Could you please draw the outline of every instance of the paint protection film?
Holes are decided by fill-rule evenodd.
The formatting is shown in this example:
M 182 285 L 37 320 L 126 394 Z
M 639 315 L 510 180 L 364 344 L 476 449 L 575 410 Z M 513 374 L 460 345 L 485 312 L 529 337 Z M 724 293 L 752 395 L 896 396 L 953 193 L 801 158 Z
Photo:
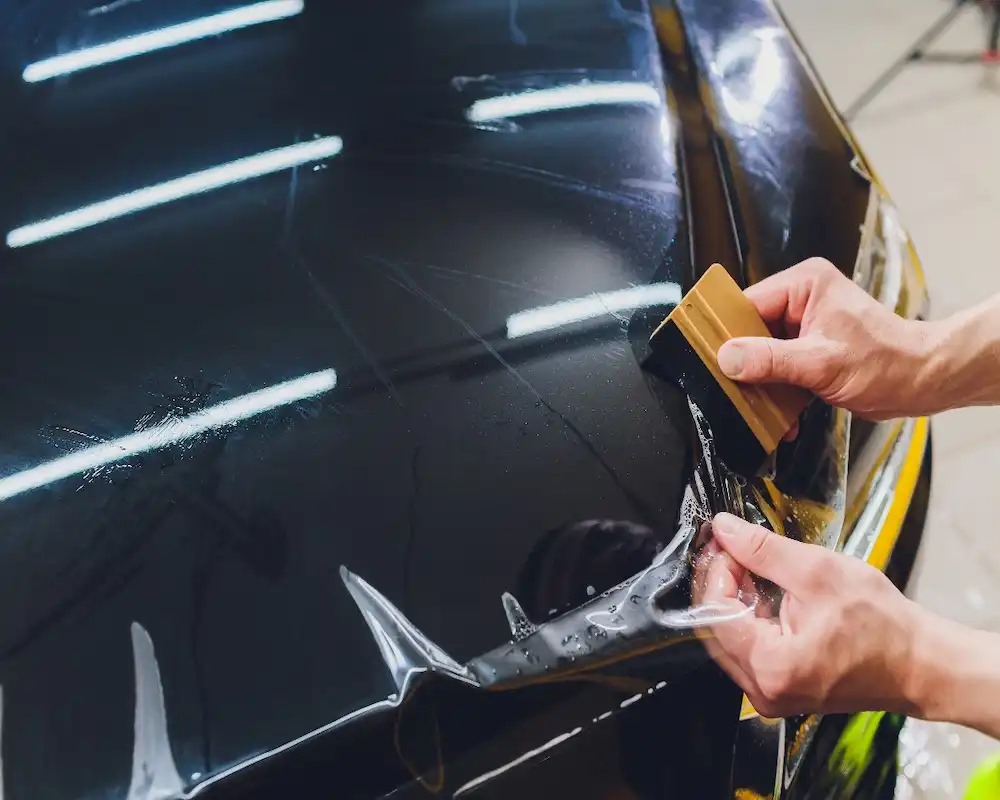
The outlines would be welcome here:
M 750 574 L 740 575 L 736 593 L 723 601 L 706 599 L 706 583 L 721 552 L 712 539 L 712 518 L 725 511 L 797 539 L 834 548 L 841 541 L 850 415 L 817 404 L 805 415 L 798 440 L 778 453 L 772 476 L 747 479 L 729 470 L 716 454 L 713 435 L 705 419 L 694 404 L 690 408 L 700 450 L 692 477 L 686 487 L 673 539 L 653 553 L 650 561 L 627 580 L 599 593 L 588 585 L 589 600 L 542 622 L 528 614 L 520 597 L 505 592 L 501 601 L 511 629 L 511 639 L 461 665 L 422 635 L 378 591 L 345 567 L 341 575 L 362 613 L 402 693 L 415 673 L 432 670 L 484 689 L 510 689 L 534 683 L 577 679 L 587 675 L 634 675 L 636 666 L 648 656 L 662 663 L 695 665 L 709 658 L 694 634 L 711 636 L 712 627 L 745 615 L 777 613 L 781 595 L 775 586 Z M 572 570 L 572 560 L 581 556 L 570 547 L 548 547 L 549 563 L 535 566 L 539 575 Z M 634 525 L 610 525 L 609 533 L 635 537 Z M 578 593 L 572 587 L 549 599 L 554 611 L 561 599 Z M 538 608 L 538 597 L 533 597 L 529 607 Z
M 575 525 L 541 550 L 533 569 L 538 581 L 524 580 L 499 599 L 510 626 L 510 639 L 462 663 L 420 631 L 378 589 L 344 565 L 339 574 L 369 629 L 397 691 L 295 740 L 194 783 L 181 797 L 227 797 L 228 787 L 249 784 L 287 788 L 290 774 L 310 781 L 303 759 L 325 775 L 347 768 L 359 730 L 391 737 L 394 758 L 375 773 L 383 792 L 445 791 L 460 797 L 509 780 L 511 768 L 572 739 L 578 743 L 600 734 L 604 720 L 620 714 L 638 721 L 622 724 L 644 742 L 651 722 L 641 709 L 635 718 L 633 705 L 673 684 L 716 686 L 683 702 L 695 703 L 700 715 L 721 719 L 736 711 L 710 675 L 699 682 L 694 668 L 711 660 L 703 641 L 722 625 L 748 615 L 775 614 L 781 601 L 777 588 L 751 575 L 742 575 L 735 596 L 722 603 L 704 601 L 704 578 L 719 555 L 713 544 L 711 520 L 721 511 L 735 514 L 787 536 L 832 547 L 841 541 L 850 415 L 816 403 L 804 414 L 798 439 L 779 450 L 772 476 L 747 479 L 730 471 L 715 453 L 713 433 L 697 408 L 691 405 L 696 450 L 673 537 L 662 547 L 638 525 L 625 522 L 580 523 L 618 541 L 637 572 L 602 592 L 596 586 L 575 587 L 572 576 L 596 573 L 577 569 L 573 560 L 586 557 Z M 535 719 L 529 737 L 510 721 L 572 694 L 575 710 Z M 497 750 L 475 754 L 478 740 L 506 729 L 512 737 Z M 151 746 L 136 754 L 136 764 L 148 764 L 160 749 Z M 662 714 L 673 695 L 665 690 L 663 705 L 651 701 L 649 713 Z M 714 750 L 693 738 L 690 758 Z M 173 769 L 156 772 L 164 786 L 175 785 Z M 582 595 L 586 600 L 559 611 L 561 600 Z M 731 752 L 732 741 L 714 744 L 717 752 Z M 647 775 L 650 758 L 636 755 Z M 724 775 L 706 764 L 703 775 Z M 525 741 L 541 745 L 524 753 Z M 540 620 L 537 608 L 551 612 Z M 684 738 L 674 748 L 683 753 Z

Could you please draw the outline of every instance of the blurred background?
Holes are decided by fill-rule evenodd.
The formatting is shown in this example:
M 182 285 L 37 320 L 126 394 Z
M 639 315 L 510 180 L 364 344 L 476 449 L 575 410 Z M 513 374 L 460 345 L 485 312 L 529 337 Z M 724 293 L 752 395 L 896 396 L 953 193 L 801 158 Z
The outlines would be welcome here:
M 1000 257 L 996 246 L 1000 219 L 1000 64 L 917 62 L 906 67 L 885 89 L 857 114 L 850 124 L 899 208 L 921 258 L 930 287 L 934 317 L 946 316 L 1000 290 Z M 934 491 L 921 557 L 909 594 L 923 604 L 954 619 L 1000 632 L 1000 520 L 991 503 L 1000 489 L 1000 410 L 985 408 L 952 412 L 934 420 Z M 952 4 L 943 0 L 780 0 L 781 7 L 839 107 L 845 109 Z M 960 797 L 972 767 L 1000 748 L 1000 743 L 959 727 L 910 721 L 902 761 L 906 784 L 896 797 L 931 798 Z M 981 11 L 970 3 L 930 50 L 934 52 L 979 54 L 985 45 L 987 32 Z

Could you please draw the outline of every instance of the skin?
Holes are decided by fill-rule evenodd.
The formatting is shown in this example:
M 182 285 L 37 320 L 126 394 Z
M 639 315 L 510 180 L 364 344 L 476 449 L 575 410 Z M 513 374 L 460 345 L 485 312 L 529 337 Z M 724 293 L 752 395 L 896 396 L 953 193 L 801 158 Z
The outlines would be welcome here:
M 953 623 L 922 608 L 901 594 L 881 572 L 859 560 L 779 536 L 725 513 L 713 520 L 714 537 L 698 557 L 695 586 L 696 601 L 719 604 L 735 612 L 730 620 L 713 626 L 706 644 L 713 656 L 765 716 L 887 710 L 931 720 L 956 722 L 1000 738 L 1000 636 Z M 719 365 L 732 378 L 747 382 L 783 382 L 804 386 L 828 402 L 872 419 L 924 415 L 962 406 L 1000 403 L 1000 297 L 940 322 L 916 322 L 895 316 L 823 259 L 811 259 L 750 287 L 746 292 L 777 339 L 733 339 L 719 351 Z M 752 599 L 753 574 L 768 579 L 785 591 L 777 615 Z

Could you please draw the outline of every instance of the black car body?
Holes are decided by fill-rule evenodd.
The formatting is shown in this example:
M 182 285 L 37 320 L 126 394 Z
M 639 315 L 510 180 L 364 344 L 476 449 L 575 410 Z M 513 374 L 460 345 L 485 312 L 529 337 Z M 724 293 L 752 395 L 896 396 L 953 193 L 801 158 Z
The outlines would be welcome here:
M 2 186 L 0 293 L 0 796 L 9 799 L 337 796 L 581 797 L 874 796 L 890 783 L 897 718 L 761 720 L 709 660 L 682 616 L 688 601 L 685 559 L 667 562 L 686 488 L 699 485 L 702 511 L 724 508 L 870 559 L 903 583 L 919 540 L 929 476 L 926 420 L 870 425 L 817 405 L 806 414 L 798 441 L 779 452 L 774 480 L 739 481 L 718 471 L 681 392 L 641 371 L 650 332 L 708 264 L 719 260 L 745 285 L 811 255 L 827 256 L 904 315 L 922 314 L 925 298 L 919 267 L 884 193 L 774 7 L 764 0 L 679 1 L 649 8 L 643 0 L 427 0 L 397 4 L 278 0 L 239 5 L 228 0 L 48 0 L 0 8 Z M 634 628 L 591 628 L 580 621 L 602 602 Z M 866 744 L 845 754 L 842 736 L 862 726 Z M 669 589 L 635 600 L 652 575 Z

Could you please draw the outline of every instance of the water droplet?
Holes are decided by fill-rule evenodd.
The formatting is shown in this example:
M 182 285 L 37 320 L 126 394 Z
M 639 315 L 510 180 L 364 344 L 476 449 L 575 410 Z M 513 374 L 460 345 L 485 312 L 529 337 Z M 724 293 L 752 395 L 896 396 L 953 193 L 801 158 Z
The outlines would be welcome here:
M 588 596 L 593 596 L 596 592 L 595 586 L 589 585 L 586 588 L 586 592 Z
M 195 772 L 191 774 L 191 780 L 197 780 L 201 778 L 202 774 L 201 772 Z

